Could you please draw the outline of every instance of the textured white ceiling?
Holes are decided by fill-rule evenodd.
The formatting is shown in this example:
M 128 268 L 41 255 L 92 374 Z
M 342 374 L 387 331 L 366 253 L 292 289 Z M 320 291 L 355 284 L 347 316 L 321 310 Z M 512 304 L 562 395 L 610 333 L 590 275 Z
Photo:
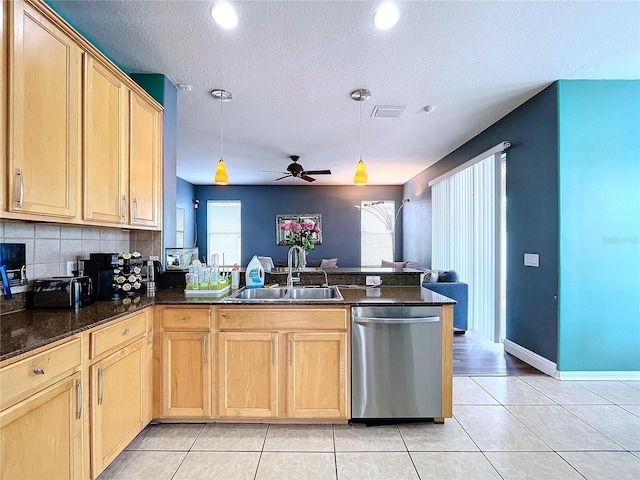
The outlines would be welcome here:
M 359 153 L 359 103 L 350 99 L 350 91 L 363 87 L 372 91 L 371 100 L 363 103 L 362 152 L 371 184 L 401 184 L 452 151 L 557 79 L 640 79 L 640 2 L 530 1 L 398 1 L 401 17 L 394 29 L 378 32 L 371 20 L 379 1 L 232 1 L 239 15 L 238 27 L 232 31 L 221 30 L 208 14 L 215 1 L 57 1 L 50 2 L 128 72 L 163 73 L 174 83 L 190 83 L 192 92 L 178 92 L 178 176 L 194 184 L 211 184 L 219 155 L 220 104 L 209 95 L 212 88 L 225 88 L 233 94 L 233 101 L 223 105 L 223 154 L 232 184 L 272 184 L 278 174 L 258 172 L 262 170 L 284 171 L 290 161 L 287 156 L 297 154 L 306 170 L 332 169 L 332 176 L 318 176 L 315 184 L 352 184 Z M 399 119 L 369 119 L 374 105 L 406 105 L 406 109 Z M 428 115 L 422 109 L 430 103 L 437 108 Z

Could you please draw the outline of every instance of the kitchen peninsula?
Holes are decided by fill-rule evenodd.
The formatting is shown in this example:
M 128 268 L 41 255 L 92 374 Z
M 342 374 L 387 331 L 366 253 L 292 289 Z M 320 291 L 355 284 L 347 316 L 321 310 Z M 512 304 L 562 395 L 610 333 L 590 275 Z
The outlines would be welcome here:
M 452 415 L 452 317 L 454 301 L 418 286 L 384 286 L 374 287 L 340 288 L 343 301 L 293 301 L 281 303 L 229 302 L 224 298 L 186 297 L 182 289 L 159 289 L 154 296 L 136 296 L 117 301 L 101 301 L 76 311 L 26 310 L 2 315 L 0 351 L 0 425 L 3 465 L 11 471 L 31 464 L 36 470 L 48 462 L 42 459 L 43 443 L 55 436 L 54 454 L 71 457 L 59 476 L 97 477 L 151 420 L 292 423 L 347 423 L 351 417 L 351 391 L 350 324 L 351 308 L 361 306 L 433 306 L 441 309 L 441 363 L 433 367 L 441 369 L 441 413 L 433 420 L 439 422 Z M 45 425 L 33 432 L 33 416 L 51 418 L 55 425 Z

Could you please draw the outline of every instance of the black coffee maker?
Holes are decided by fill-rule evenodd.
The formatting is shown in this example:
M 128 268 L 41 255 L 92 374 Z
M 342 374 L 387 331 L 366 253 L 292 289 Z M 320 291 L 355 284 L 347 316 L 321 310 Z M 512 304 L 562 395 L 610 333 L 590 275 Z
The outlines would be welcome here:
M 89 260 L 84 260 L 84 264 L 85 274 L 91 277 L 96 293 L 97 298 L 101 300 L 116 300 L 122 298 L 128 294 L 139 293 L 142 286 L 141 275 L 141 267 L 137 262 L 139 259 L 139 254 L 133 254 L 128 253 L 91 253 Z

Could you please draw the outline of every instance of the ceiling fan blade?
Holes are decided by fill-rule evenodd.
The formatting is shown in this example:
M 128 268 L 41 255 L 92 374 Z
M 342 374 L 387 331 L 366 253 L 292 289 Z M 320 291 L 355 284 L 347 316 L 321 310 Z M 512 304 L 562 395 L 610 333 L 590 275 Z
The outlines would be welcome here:
M 302 172 L 303 174 L 308 175 L 322 175 L 331 174 L 331 170 L 316 170 L 312 171 L 306 171 Z
M 278 181 L 283 179 L 286 178 L 294 176 L 290 174 L 283 176 L 274 180 L 274 181 Z M 277 173 L 279 173 L 278 171 Z
M 306 175 L 303 175 L 299 177 L 309 182 L 312 182 L 316 180 L 315 178 L 310 177 Z
M 288 172 L 277 171 L 265 170 L 257 170 L 260 172 L 272 173 L 276 173 L 287 174 Z

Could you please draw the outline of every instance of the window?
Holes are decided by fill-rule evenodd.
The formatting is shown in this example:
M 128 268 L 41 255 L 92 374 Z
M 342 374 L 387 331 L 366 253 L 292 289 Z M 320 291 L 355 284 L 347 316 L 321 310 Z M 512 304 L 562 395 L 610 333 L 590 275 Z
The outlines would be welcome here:
M 394 217 L 395 205 L 395 201 L 362 201 L 360 206 L 361 216 L 361 267 L 377 267 L 381 266 L 381 260 L 394 261 L 395 233 L 395 221 Z
M 179 248 L 184 247 L 184 239 L 185 217 L 185 208 L 176 207 L 176 241 L 175 246 Z
M 219 265 L 230 266 L 236 264 L 241 265 L 241 202 L 238 200 L 227 200 L 223 201 L 207 201 L 207 248 L 208 262 L 213 264 L 213 255 L 217 253 L 219 255 L 218 259 Z

